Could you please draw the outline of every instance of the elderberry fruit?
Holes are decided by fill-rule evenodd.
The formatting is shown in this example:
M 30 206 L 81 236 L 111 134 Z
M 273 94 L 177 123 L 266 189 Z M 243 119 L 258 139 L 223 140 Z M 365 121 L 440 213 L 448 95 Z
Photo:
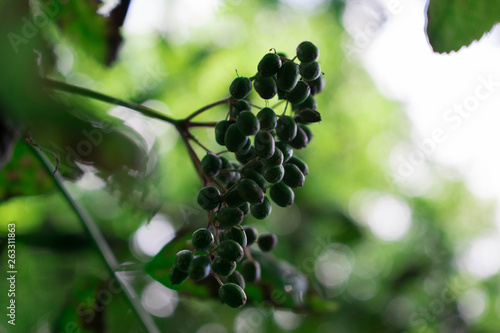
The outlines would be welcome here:
M 268 159 L 272 157 L 275 151 L 275 143 L 274 136 L 270 133 L 266 131 L 261 130 L 255 135 L 254 140 L 254 144 L 255 150 L 257 155 L 264 159 Z
M 243 100 L 238 100 L 232 103 L 232 114 L 233 118 L 237 118 L 240 113 L 244 111 L 249 111 L 251 110 L 251 106 L 250 105 L 247 101 Z
M 242 174 L 243 178 L 248 179 L 250 179 L 256 182 L 259 186 L 264 192 L 267 188 L 267 184 L 263 176 L 258 172 L 254 169 L 252 169 L 248 167 L 247 167 L 242 170 Z
M 222 200 L 218 189 L 212 186 L 208 186 L 203 188 L 199 191 L 197 198 L 197 202 L 200 206 L 202 208 L 205 210 L 212 210 L 216 208 Z
M 176 265 L 172 266 L 169 272 L 169 278 L 172 285 L 177 285 L 183 283 L 189 276 L 189 274 L 190 273 L 181 271 Z
M 201 166 L 203 174 L 208 177 L 213 177 L 217 176 L 222 166 L 222 162 L 220 158 L 216 155 L 212 153 L 207 153 L 203 158 L 201 161 Z
M 212 271 L 218 275 L 223 276 L 227 276 L 231 275 L 234 271 L 237 265 L 235 261 L 233 261 L 227 260 L 221 257 L 216 257 L 212 262 L 211 267 Z
M 236 226 L 222 233 L 223 239 L 228 239 L 233 240 L 239 244 L 244 248 L 247 246 L 247 238 L 246 234 L 244 230 L 241 226 Z
M 314 61 L 310 62 L 303 62 L 299 65 L 299 69 L 300 75 L 301 75 L 303 80 L 308 81 L 312 81 L 318 79 L 321 74 L 321 68 L 318 62 L 317 61 Z
M 259 95 L 262 99 L 270 99 L 274 97 L 277 93 L 277 86 L 276 79 L 272 76 L 264 76 L 258 75 L 255 79 L 254 84 L 254 88 L 255 90 Z
M 308 139 L 308 143 L 311 142 L 312 139 L 314 135 L 313 134 L 310 128 L 304 124 L 298 124 L 299 127 L 303 129 Z
M 283 115 L 278 118 L 277 122 L 276 131 L 277 136 L 279 137 L 281 141 L 286 141 L 286 142 L 290 141 L 295 137 L 297 130 L 297 125 L 295 121 L 291 116 Z
M 321 121 L 321 115 L 318 111 L 309 109 L 305 109 L 300 111 L 298 116 L 295 119 L 297 122 L 307 124 L 313 123 Z
M 263 202 L 264 203 L 255 205 L 251 205 L 251 215 L 257 219 L 264 219 L 271 214 L 272 209 L 271 204 L 268 198 L 266 197 L 265 197 Z
M 231 261 L 239 261 L 243 258 L 244 254 L 242 246 L 233 240 L 223 240 L 219 245 L 217 248 L 217 254 L 221 257 Z
M 217 219 L 219 223 L 219 226 L 223 228 L 228 228 L 239 224 L 243 221 L 244 215 L 242 211 L 238 208 L 226 207 L 220 210 L 217 214 Z
M 308 143 L 308 139 L 306 134 L 305 132 L 302 128 L 298 126 L 297 129 L 297 133 L 294 139 L 290 141 L 289 145 L 295 149 L 302 149 L 306 147 Z
M 294 200 L 294 193 L 292 189 L 287 185 L 282 182 L 278 182 L 278 183 L 273 184 L 270 189 L 270 196 L 271 198 L 278 206 L 283 207 L 287 207 L 293 204 Z
M 277 244 L 278 240 L 275 234 L 270 233 L 266 233 L 260 235 L 257 241 L 259 247 L 261 251 L 266 252 L 268 252 L 274 249 Z
M 308 174 L 308 167 L 306 163 L 297 157 L 294 156 L 289 159 L 288 163 L 291 163 L 297 166 L 304 175 L 305 176 L 309 175 Z
M 258 64 L 258 73 L 263 76 L 271 76 L 277 73 L 280 68 L 282 64 L 280 57 L 277 54 L 273 53 L 268 53 L 262 58 Z
M 309 41 L 304 41 L 297 46 L 296 52 L 298 59 L 302 62 L 311 62 L 316 60 L 319 56 L 319 50 L 317 46 L 311 42 Z
M 192 243 L 194 248 L 198 251 L 205 251 L 211 247 L 213 245 L 214 239 L 213 235 L 209 230 L 201 228 L 195 231 L 192 236 Z
M 293 151 L 289 144 L 285 142 L 281 141 L 278 141 L 275 143 L 277 148 L 282 152 L 283 156 L 283 162 L 287 162 L 293 155 Z
M 251 204 L 258 204 L 263 202 L 264 198 L 264 193 L 258 184 L 254 180 L 250 179 L 244 179 L 238 184 L 237 188 L 238 192 L 243 199 Z
M 243 290 L 240 286 L 234 283 L 226 283 L 221 286 L 218 291 L 219 297 L 223 303 L 233 308 L 239 308 L 245 305 L 247 300 L 247 296 Z
M 256 261 L 252 259 L 247 259 L 241 262 L 241 270 L 243 278 L 244 276 L 245 281 L 251 283 L 255 283 L 259 281 L 261 277 L 261 269 L 260 264 Z
M 238 271 L 234 271 L 231 275 L 226 278 L 226 279 L 229 283 L 233 283 L 238 285 L 239 286 L 243 289 L 245 289 L 245 281 L 242 275 Z
M 233 80 L 230 86 L 229 91 L 232 97 L 236 99 L 242 99 L 246 97 L 250 92 L 252 88 L 252 84 L 251 80 L 247 77 L 239 76 Z
M 280 69 L 277 74 L 277 87 L 283 91 L 287 92 L 294 88 L 298 81 L 299 77 L 299 68 L 297 64 L 292 61 L 285 61 Z
M 227 130 L 230 124 L 227 120 L 220 120 L 216 125 L 214 130 L 215 132 L 215 138 L 216 142 L 220 145 L 225 145 L 225 143 L 224 138 Z
M 228 150 L 232 152 L 237 152 L 247 144 L 248 137 L 241 133 L 241 132 L 236 124 L 231 124 L 228 128 L 225 135 L 225 144 Z
M 280 165 L 270 166 L 266 166 L 263 170 L 263 176 L 265 180 L 272 184 L 277 183 L 281 181 L 283 177 L 285 172 L 283 166 L 284 165 L 278 164 Z
M 256 116 L 250 111 L 244 111 L 239 114 L 239 115 L 236 121 L 236 124 L 240 132 L 244 135 L 252 135 L 256 134 L 259 130 L 260 129 L 260 125 L 258 120 Z
M 246 235 L 247 239 L 247 247 L 252 245 L 255 241 L 256 240 L 258 235 L 257 231 L 254 227 L 248 226 L 243 226 L 243 229 Z
M 285 173 L 283 177 L 282 182 L 292 188 L 297 188 L 303 186 L 305 179 L 305 177 L 300 170 L 295 164 L 287 163 L 284 166 Z
M 322 92 L 325 86 L 326 81 L 323 75 L 321 75 L 315 80 L 306 82 L 310 85 L 311 91 L 311 95 L 313 95 L 313 96 Z
M 209 275 L 210 271 L 210 262 L 207 256 L 195 256 L 191 261 L 188 269 L 189 277 L 195 281 L 200 281 L 207 277 Z
M 276 126 L 277 118 L 276 114 L 272 108 L 268 107 L 264 107 L 258 112 L 257 117 L 260 123 L 260 126 L 262 130 L 269 131 L 273 130 Z
M 269 167 L 274 166 L 281 165 L 283 162 L 284 157 L 282 152 L 277 146 L 275 142 L 275 150 L 273 155 L 269 158 L 265 160 L 265 166 Z
M 183 272 L 188 272 L 189 265 L 191 261 L 193 258 L 193 254 L 191 251 L 187 250 L 180 250 L 176 255 L 174 261 L 174 266 L 178 269 Z
M 288 92 L 286 94 L 286 98 L 290 103 L 295 104 L 299 104 L 305 101 L 306 99 L 310 94 L 310 86 L 304 81 L 299 81 L 295 86 L 295 87 Z
M 317 103 L 312 95 L 309 95 L 305 100 L 305 101 L 299 104 L 296 104 L 293 106 L 294 110 L 299 111 L 299 112 L 304 109 L 317 109 Z

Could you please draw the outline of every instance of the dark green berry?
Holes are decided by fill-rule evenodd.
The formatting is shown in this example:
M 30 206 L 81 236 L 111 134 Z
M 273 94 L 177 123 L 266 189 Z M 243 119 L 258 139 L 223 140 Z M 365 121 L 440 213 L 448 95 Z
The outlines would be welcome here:
M 192 236 L 192 243 L 194 248 L 199 251 L 205 251 L 210 248 L 213 244 L 214 240 L 214 238 L 212 234 L 209 230 L 201 228 L 195 231 Z
M 243 100 L 236 100 L 238 101 L 234 101 L 232 105 L 232 116 L 235 118 L 237 118 L 239 114 L 240 113 L 244 111 L 249 111 L 251 110 L 251 106 L 250 105 L 247 101 Z
M 276 126 L 277 118 L 276 114 L 272 108 L 268 107 L 264 107 L 258 112 L 257 117 L 260 123 L 260 126 L 262 130 L 264 130 L 268 131 L 273 130 Z
M 276 132 L 281 141 L 286 141 L 286 142 L 290 141 L 295 137 L 297 130 L 297 125 L 295 121 L 291 116 L 283 115 L 279 117 L 277 121 Z
M 243 212 L 244 216 L 248 215 L 248 214 L 250 211 L 250 204 L 247 202 L 244 203 L 238 207 Z
M 259 94 L 260 97 L 267 100 L 273 98 L 277 93 L 277 84 L 275 78 L 272 76 L 264 76 L 258 75 L 255 79 L 254 83 L 254 87 L 255 91 Z
M 240 163 L 245 164 L 246 164 L 252 160 L 257 156 L 255 149 L 256 148 L 252 146 L 248 151 L 244 154 L 237 153 L 236 156 L 237 159 Z
M 244 111 L 239 114 L 239 115 L 236 121 L 236 124 L 240 132 L 244 135 L 252 135 L 256 134 L 259 130 L 260 129 L 260 125 L 258 120 L 256 116 L 250 111 Z
M 229 91 L 232 97 L 236 99 L 242 99 L 246 97 L 250 92 L 252 88 L 252 84 L 251 80 L 247 77 L 246 77 L 241 76 L 236 78 L 232 81 L 230 86 Z
M 222 171 L 222 170 L 226 169 L 232 169 L 232 165 L 230 161 L 226 158 L 223 156 L 219 156 L 221 163 L 221 172 L 215 177 L 219 180 L 226 184 L 228 184 L 234 177 L 234 172 Z
M 245 281 L 251 283 L 255 283 L 259 281 L 261 277 L 261 269 L 260 265 L 257 261 L 249 259 L 247 259 L 241 262 L 241 270 L 243 278 L 244 276 Z
M 204 175 L 208 177 L 216 177 L 219 172 L 222 166 L 222 162 L 220 158 L 216 155 L 212 153 L 207 153 L 203 158 L 201 161 L 201 167 Z
M 283 91 L 287 92 L 294 88 L 298 81 L 299 77 L 299 68 L 297 64 L 291 61 L 285 61 L 280 69 L 277 74 L 277 87 Z
M 243 229 L 246 235 L 247 239 L 247 247 L 252 245 L 255 241 L 257 239 L 258 233 L 256 229 L 250 226 L 243 226 Z
M 276 183 L 281 181 L 284 175 L 284 170 L 283 165 L 279 164 L 281 165 L 271 166 L 266 166 L 263 170 L 263 176 L 270 184 Z
M 274 249 L 277 244 L 278 240 L 275 234 L 270 233 L 266 233 L 260 235 L 257 241 L 259 247 L 261 251 L 266 252 L 268 252 Z
M 305 81 L 312 81 L 318 79 L 321 74 L 321 68 L 318 62 L 317 61 L 314 61 L 310 62 L 302 62 L 299 66 L 299 70 L 300 74 Z
M 265 159 L 267 159 L 273 156 L 275 149 L 275 142 L 274 138 L 272 134 L 266 131 L 260 130 L 255 136 L 254 141 L 254 145 L 257 155 Z
M 247 167 L 242 170 L 242 174 L 243 178 L 248 179 L 250 179 L 256 182 L 263 191 L 266 191 L 267 187 L 267 185 L 266 181 L 262 175 L 254 169 L 252 169 Z
M 291 163 L 297 166 L 304 175 L 305 176 L 309 175 L 308 174 L 308 167 L 306 163 L 297 157 L 294 156 L 289 159 L 288 163 Z
M 305 109 L 300 111 L 298 116 L 296 117 L 296 121 L 300 123 L 307 124 L 313 123 L 321 121 L 321 115 L 318 111 L 309 109 Z
M 238 208 L 228 207 L 226 208 L 222 208 L 217 214 L 217 219 L 221 228 L 228 228 L 239 224 L 243 221 L 244 215 L 242 211 Z
M 234 283 L 226 283 L 220 287 L 218 292 L 220 300 L 225 304 L 233 308 L 240 308 L 246 304 L 247 298 L 246 294 L 240 286 Z
M 277 54 L 273 53 L 268 53 L 261 59 L 258 65 L 258 73 L 263 76 L 271 76 L 277 73 L 280 68 L 282 64 L 280 57 Z
M 276 143 L 276 147 L 280 149 L 280 150 L 283 154 L 283 162 L 287 162 L 293 155 L 293 150 L 288 143 L 281 141 L 277 141 Z
M 262 204 L 255 205 L 251 205 L 251 214 L 257 219 L 264 219 L 271 214 L 272 208 L 271 204 L 268 198 L 266 196 Z
M 226 132 L 230 124 L 227 120 L 222 120 L 218 122 L 215 127 L 215 136 L 216 142 L 220 145 L 225 145 L 225 141 L 224 140 Z
M 311 91 L 310 95 L 315 95 L 322 92 L 324 89 L 326 82 L 325 77 L 322 75 L 321 75 L 315 80 L 306 82 L 310 85 Z
M 182 283 L 189 277 L 189 273 L 181 270 L 177 267 L 175 265 L 173 266 L 172 266 L 169 272 L 169 278 L 172 285 L 177 285 Z
M 193 257 L 193 253 L 191 251 L 187 250 L 181 250 L 176 254 L 174 262 L 174 266 L 176 266 L 180 271 L 184 272 L 188 272 L 189 265 Z
M 312 139 L 314 135 L 313 134 L 311 129 L 307 126 L 303 124 L 298 124 L 299 127 L 303 129 L 308 139 L 308 143 L 311 142 Z
M 282 165 L 284 157 L 282 151 L 275 145 L 276 146 L 275 149 L 274 154 L 269 158 L 265 160 L 265 166 L 271 167 L 272 166 Z
M 251 142 L 252 141 L 248 138 L 250 137 L 245 137 L 245 141 L 239 146 L 237 151 L 235 152 L 241 155 L 245 155 L 249 153 L 250 152 L 252 147 Z
M 234 189 L 229 190 L 225 195 L 224 200 L 229 207 L 238 207 L 245 203 L 245 201 L 241 196 L 237 190 L 237 189 L 232 188 Z
M 306 134 L 304 130 L 300 127 L 297 127 L 297 133 L 294 139 L 290 141 L 289 145 L 295 149 L 302 149 L 306 147 L 308 143 L 308 139 Z
M 271 198 L 278 206 L 283 207 L 287 207 L 293 204 L 294 200 L 294 193 L 292 189 L 287 185 L 282 182 L 280 182 L 272 185 L 270 189 L 270 196 Z
M 311 62 L 317 60 L 319 56 L 319 50 L 317 46 L 311 42 L 309 41 L 304 41 L 297 46 L 296 52 L 298 59 L 302 62 Z
M 300 103 L 301 104 L 296 104 L 293 106 L 294 110 L 299 111 L 299 112 L 304 109 L 317 109 L 317 103 L 312 95 L 309 95 L 304 102 Z
M 241 226 L 231 227 L 233 228 L 226 230 L 223 234 L 223 238 L 233 240 L 239 244 L 244 248 L 247 246 L 247 238 L 245 233 L 242 227 Z
M 303 103 L 310 94 L 310 86 L 304 81 L 299 81 L 295 86 L 295 87 L 288 92 L 287 91 L 286 98 L 290 103 L 294 104 L 298 104 Z
M 202 208 L 206 210 L 211 210 L 216 208 L 222 200 L 218 189 L 212 186 L 208 186 L 203 188 L 199 191 L 197 198 L 197 202 L 200 206 Z
M 245 281 L 242 275 L 238 271 L 234 271 L 231 275 L 227 277 L 227 281 L 230 283 L 232 283 L 236 284 L 242 288 L 243 289 L 245 289 Z
M 247 143 L 248 137 L 247 137 L 243 134 L 241 132 L 236 124 L 231 124 L 228 128 L 226 132 L 224 141 L 226 146 L 229 151 L 233 152 L 237 152 L 243 148 Z
M 297 188 L 303 186 L 305 179 L 305 177 L 298 167 L 295 164 L 287 163 L 284 166 L 285 173 L 283 177 L 282 182 L 291 187 L 292 188 Z
M 191 261 L 191 262 L 188 269 L 189 277 L 195 281 L 200 281 L 204 279 L 209 275 L 210 271 L 210 262 L 207 256 L 195 256 Z
M 237 265 L 235 261 L 233 261 L 227 260 L 221 257 L 216 257 L 212 262 L 211 268 L 214 273 L 221 276 L 227 276 L 231 275 L 234 271 Z
M 219 245 L 217 249 L 217 254 L 222 257 L 228 260 L 233 261 L 239 261 L 243 258 L 244 254 L 242 246 L 233 240 L 223 240 Z
M 243 199 L 251 204 L 258 204 L 263 202 L 264 198 L 264 193 L 260 186 L 253 180 L 249 179 L 244 179 L 238 184 L 237 188 L 238 192 Z

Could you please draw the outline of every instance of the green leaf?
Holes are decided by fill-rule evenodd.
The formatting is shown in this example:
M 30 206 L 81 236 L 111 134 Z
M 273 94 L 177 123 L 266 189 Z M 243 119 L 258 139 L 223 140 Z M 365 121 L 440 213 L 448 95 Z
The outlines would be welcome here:
M 454 1 L 444 0 L 430 0 L 427 12 L 428 21 L 426 30 L 429 41 L 434 51 L 441 53 L 445 52 L 458 51 L 461 47 L 470 45 L 474 40 L 478 40 L 487 32 L 491 30 L 494 25 L 500 21 L 500 1 L 496 0 L 458 0 Z

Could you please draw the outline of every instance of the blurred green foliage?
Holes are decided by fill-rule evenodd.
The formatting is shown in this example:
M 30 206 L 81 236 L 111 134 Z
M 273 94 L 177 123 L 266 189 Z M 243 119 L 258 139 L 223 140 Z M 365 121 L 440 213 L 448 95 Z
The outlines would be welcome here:
M 474 238 L 490 228 L 493 204 L 473 198 L 462 182 L 449 180 L 444 169 L 426 167 L 431 185 L 424 191 L 393 177 L 388 160 L 392 150 L 400 143 L 409 143 L 409 123 L 397 104 L 384 99 L 355 59 L 345 58 L 341 43 L 347 38 L 340 23 L 342 1 L 322 4 L 322 9 L 308 13 L 274 1 L 228 1 L 215 11 L 212 20 L 200 26 L 144 35 L 127 34 L 116 60 L 111 62 L 112 47 L 103 29 L 120 29 L 95 12 L 96 2 L 90 1 L 68 6 L 59 1 L 62 9 L 15 49 L 8 39 L 1 46 L 0 115 L 11 120 L 56 163 L 55 155 L 61 158 L 60 171 L 68 180 L 65 184 L 102 230 L 125 271 L 133 271 L 126 279 L 155 316 L 155 323 L 162 332 L 429 332 L 495 332 L 498 327 L 498 275 L 479 281 L 457 264 L 459 257 Z M 326 89 L 317 99 L 323 122 L 312 126 L 315 136 L 307 150 L 298 154 L 308 163 L 310 173 L 303 188 L 296 191 L 296 204 L 287 210 L 274 206 L 272 215 L 265 221 L 247 221 L 261 232 L 275 232 L 280 241 L 272 256 L 263 257 L 263 282 L 247 289 L 251 302 L 239 311 L 221 305 L 214 292 L 216 284 L 212 278 L 200 284 L 190 282 L 166 291 L 153 278 L 170 288 L 166 275 L 177 250 L 185 247 L 192 230 L 206 225 L 206 214 L 194 203 L 200 182 L 174 129 L 168 124 L 83 97 L 46 90 L 37 78 L 41 75 L 93 89 L 112 96 L 146 104 L 178 119 L 228 94 L 228 85 L 236 74 L 254 75 L 259 58 L 272 47 L 289 55 L 302 40 L 313 40 L 321 51 L 321 65 L 327 81 Z M 15 328 L 0 320 L 0 332 L 141 332 L 139 319 L 133 315 L 123 292 L 113 292 L 109 273 L 78 220 L 26 143 L 20 139 L 0 174 L 0 243 L 2 271 L 6 262 L 6 224 L 16 222 L 17 324 Z M 366 221 L 367 205 L 388 196 L 409 207 L 411 226 L 400 239 L 389 241 L 378 238 Z M 137 248 L 137 238 L 145 223 L 160 215 L 174 231 L 167 245 L 155 258 Z M 82 131 L 102 128 L 103 124 L 112 124 L 117 131 L 103 140 L 89 160 L 67 160 L 67 147 L 88 139 Z M 0 11 L 10 13 L 0 25 L 2 36 L 13 32 L 22 36 L 23 24 L 32 17 L 26 4 L 1 0 Z M 488 302 L 480 321 L 466 321 L 458 308 L 459 299 L 467 292 L 485 293 Z M 211 129 L 198 129 L 195 135 L 211 149 L 218 151 Z M 227 109 L 220 107 L 202 115 L 199 120 L 214 121 L 224 118 Z M 5 278 L 0 281 L 1 295 L 8 289 Z M 0 308 L 5 309 L 7 297 L 0 298 Z M 275 302 L 278 294 L 284 295 L 284 302 Z

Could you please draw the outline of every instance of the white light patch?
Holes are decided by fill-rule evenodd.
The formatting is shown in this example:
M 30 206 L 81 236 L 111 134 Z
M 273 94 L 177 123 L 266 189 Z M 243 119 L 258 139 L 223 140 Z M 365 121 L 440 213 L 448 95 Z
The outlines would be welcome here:
M 157 317 L 167 317 L 171 316 L 174 312 L 177 306 L 179 299 L 176 291 L 169 289 L 158 282 L 154 281 L 149 284 L 144 290 L 141 297 L 143 305 L 146 311 L 153 315 Z
M 284 330 L 293 330 L 297 328 L 300 324 L 301 322 L 301 317 L 291 311 L 287 310 L 275 310 L 273 313 L 274 320 L 278 326 L 279 326 Z
M 363 222 L 368 226 L 375 236 L 386 241 L 397 241 L 406 235 L 410 228 L 412 223 L 410 207 L 403 201 L 395 197 L 388 195 L 384 195 L 373 198 L 367 198 L 363 204 L 361 213 Z
M 458 260 L 459 266 L 466 269 L 470 273 L 482 279 L 487 278 L 496 274 L 500 271 L 500 236 L 498 235 L 484 237 L 475 239 L 467 250 Z
M 474 322 L 478 320 L 484 312 L 486 308 L 488 299 L 487 298 L 487 294 L 481 289 L 474 288 L 466 291 L 462 294 L 458 300 L 458 309 L 462 317 L 468 322 Z
M 133 248 L 151 257 L 155 256 L 163 247 L 175 237 L 175 231 L 171 223 L 169 223 L 165 216 L 158 214 L 149 222 L 144 224 L 134 233 L 132 241 L 133 243 Z
M 326 287 L 331 288 L 340 288 L 347 282 L 354 266 L 354 256 L 351 250 L 347 246 L 340 244 L 331 244 L 317 259 L 315 267 L 315 275 L 319 282 Z

